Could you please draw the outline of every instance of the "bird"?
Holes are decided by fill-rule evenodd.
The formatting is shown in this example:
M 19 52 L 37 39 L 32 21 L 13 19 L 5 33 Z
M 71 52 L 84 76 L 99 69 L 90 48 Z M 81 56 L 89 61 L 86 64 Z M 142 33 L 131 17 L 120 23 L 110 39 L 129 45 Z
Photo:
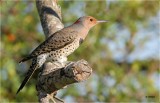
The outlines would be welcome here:
M 56 61 L 63 64 L 63 63 L 67 62 L 67 56 L 69 56 L 71 54 L 82 44 L 88 33 L 91 28 L 96 25 L 103 22 L 109 22 L 106 20 L 98 20 L 91 16 L 82 16 L 75 22 L 71 25 L 60 30 L 56 32 L 52 35 L 49 37 L 36 48 L 26 57 L 19 62 L 20 63 L 24 62 L 28 60 L 32 59 L 32 63 L 24 79 L 16 93 L 17 94 L 20 92 L 29 80 L 35 71 L 36 70 L 42 66 L 46 61 L 50 61 L 52 62 Z

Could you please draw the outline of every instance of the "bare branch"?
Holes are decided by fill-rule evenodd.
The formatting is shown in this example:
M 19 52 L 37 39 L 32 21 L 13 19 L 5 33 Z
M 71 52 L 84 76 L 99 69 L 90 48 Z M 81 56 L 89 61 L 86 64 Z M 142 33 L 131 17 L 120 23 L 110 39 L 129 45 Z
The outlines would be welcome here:
M 41 24 L 43 28 L 44 33 L 46 37 L 47 38 L 54 33 L 59 30 L 63 28 L 64 26 L 61 21 L 62 19 L 61 14 L 61 10 L 60 6 L 57 5 L 57 0 L 36 0 L 36 4 L 39 15 L 40 16 Z
M 59 90 L 70 84 L 77 83 L 85 80 L 91 75 L 92 71 L 92 69 L 87 62 L 88 61 L 82 60 L 80 60 L 76 62 L 72 62 L 68 64 L 64 67 L 60 64 L 57 62 L 52 63 L 48 63 L 48 65 L 43 65 L 49 70 L 44 70 L 39 74 L 37 86 L 37 90 L 39 95 L 43 96 L 45 93 L 47 97 L 48 93 L 49 94 L 55 95 L 57 91 L 58 90 Z M 46 98 L 44 97 L 45 98 L 40 98 L 42 99 Z

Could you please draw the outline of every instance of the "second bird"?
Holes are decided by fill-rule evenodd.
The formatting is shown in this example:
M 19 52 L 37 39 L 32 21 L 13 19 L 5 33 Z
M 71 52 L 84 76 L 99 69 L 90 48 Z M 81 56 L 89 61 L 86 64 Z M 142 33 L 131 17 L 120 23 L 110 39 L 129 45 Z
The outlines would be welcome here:
M 45 62 L 46 61 L 57 61 L 61 63 L 63 63 L 67 61 L 67 56 L 74 52 L 80 45 L 86 37 L 90 29 L 97 24 L 103 22 L 108 22 L 104 20 L 97 20 L 94 18 L 90 16 L 82 16 L 84 17 L 80 17 L 75 23 L 70 26 L 64 28 L 58 31 L 52 35 L 46 40 L 42 43 L 29 55 L 25 58 L 20 61 L 21 62 L 28 61 L 26 60 L 32 59 L 32 63 L 24 79 L 17 92 L 18 95 L 18 93 L 25 85 L 33 74 L 35 70 L 41 67 Z

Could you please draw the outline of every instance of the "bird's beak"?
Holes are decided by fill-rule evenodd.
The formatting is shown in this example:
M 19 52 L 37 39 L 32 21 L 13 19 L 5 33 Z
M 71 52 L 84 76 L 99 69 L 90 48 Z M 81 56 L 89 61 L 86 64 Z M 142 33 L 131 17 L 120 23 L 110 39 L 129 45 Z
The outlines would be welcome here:
M 97 23 L 109 22 L 108 21 L 108 20 L 98 20 Z

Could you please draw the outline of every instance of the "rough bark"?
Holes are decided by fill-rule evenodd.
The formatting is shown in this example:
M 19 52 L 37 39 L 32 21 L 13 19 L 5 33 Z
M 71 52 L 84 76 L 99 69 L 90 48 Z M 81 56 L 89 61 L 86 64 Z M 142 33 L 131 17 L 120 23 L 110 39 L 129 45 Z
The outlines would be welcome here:
M 36 4 L 37 8 L 40 18 L 41 23 L 44 33 L 46 37 L 47 38 L 53 34 L 57 31 L 63 28 L 64 26 L 61 21 L 62 21 L 61 10 L 60 6 L 57 5 L 57 0 L 36 0 Z
M 88 61 L 82 60 L 78 60 L 80 61 L 73 62 L 69 62 L 65 64 L 65 66 L 57 62 L 46 62 L 43 66 L 38 76 L 38 81 L 36 87 L 38 94 L 38 96 L 39 102 L 43 103 L 56 102 L 64 102 L 59 99 L 55 97 L 56 94 L 58 90 L 62 89 L 68 85 L 86 80 L 91 74 L 92 73 L 92 69 L 87 62 Z M 57 4 L 57 0 L 36 0 L 36 4 L 37 8 L 40 18 L 41 23 L 44 33 L 47 39 L 50 35 L 54 34 L 57 31 L 63 28 L 64 26 L 61 21 L 62 19 L 61 14 L 61 10 L 59 6 Z

